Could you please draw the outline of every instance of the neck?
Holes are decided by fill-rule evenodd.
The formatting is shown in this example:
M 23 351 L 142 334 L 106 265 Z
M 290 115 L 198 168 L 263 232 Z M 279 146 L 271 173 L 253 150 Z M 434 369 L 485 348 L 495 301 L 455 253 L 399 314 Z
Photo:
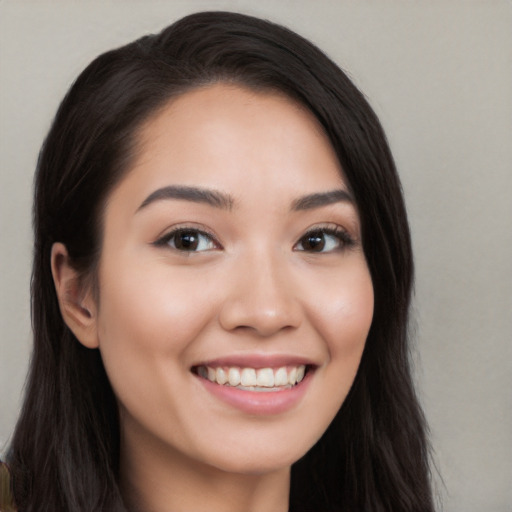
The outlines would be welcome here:
M 287 512 L 288 506 L 291 468 L 287 467 L 270 472 L 254 474 L 244 474 L 225 471 L 207 464 L 193 460 L 186 456 L 169 448 L 142 446 L 137 447 L 122 445 L 120 484 L 125 504 L 130 512 L 176 512 L 180 511 L 195 512 L 238 512 L 242 511 L 247 512 Z

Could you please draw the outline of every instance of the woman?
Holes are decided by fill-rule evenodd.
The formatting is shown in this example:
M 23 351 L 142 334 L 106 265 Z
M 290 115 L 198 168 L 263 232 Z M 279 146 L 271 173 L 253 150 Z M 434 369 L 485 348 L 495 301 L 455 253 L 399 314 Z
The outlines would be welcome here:
M 61 105 L 41 153 L 37 170 L 34 215 L 36 237 L 32 289 L 35 345 L 26 398 L 8 456 L 18 510 L 119 511 L 152 510 L 433 511 L 424 421 L 411 384 L 406 329 L 412 282 L 412 260 L 409 233 L 399 181 L 386 140 L 375 114 L 345 74 L 313 45 L 288 30 L 265 21 L 232 13 L 201 13 L 184 18 L 162 32 L 100 56 L 80 75 Z

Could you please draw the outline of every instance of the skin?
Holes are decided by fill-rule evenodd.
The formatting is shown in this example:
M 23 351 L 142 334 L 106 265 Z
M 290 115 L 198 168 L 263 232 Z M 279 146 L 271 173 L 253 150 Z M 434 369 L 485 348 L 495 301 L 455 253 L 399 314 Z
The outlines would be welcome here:
M 64 319 L 84 346 L 99 349 L 119 404 L 121 423 L 121 485 L 128 507 L 141 511 L 277 512 L 287 510 L 290 468 L 321 436 L 347 396 L 358 367 L 373 315 L 373 288 L 361 244 L 358 208 L 348 199 L 297 211 L 292 205 L 306 195 L 349 189 L 329 141 L 313 115 L 283 95 L 219 84 L 194 90 L 174 99 L 141 128 L 137 161 L 109 196 L 104 213 L 103 245 L 98 268 L 99 301 L 81 285 L 62 244 L 54 244 L 52 257 L 54 277 Z M 249 414 L 213 396 L 190 369 L 204 361 L 241 355 L 300 357 L 314 365 L 305 393 L 293 407 L 276 414 Z M 231 202 L 223 208 L 184 199 L 159 199 L 140 207 L 154 191 L 172 185 L 199 187 L 229 195 Z M 198 251 L 179 251 L 170 243 L 155 243 L 175 228 L 182 227 L 207 231 Z M 303 236 L 312 228 L 335 227 L 344 233 L 342 240 L 332 234 L 322 235 L 326 245 L 322 251 L 310 250 Z

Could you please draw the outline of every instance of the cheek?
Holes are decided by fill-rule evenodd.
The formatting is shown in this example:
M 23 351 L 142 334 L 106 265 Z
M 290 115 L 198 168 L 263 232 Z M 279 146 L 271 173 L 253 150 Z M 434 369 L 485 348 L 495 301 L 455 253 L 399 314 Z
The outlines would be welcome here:
M 329 422 L 339 410 L 351 387 L 357 372 L 373 318 L 374 300 L 373 285 L 366 265 L 357 265 L 351 272 L 345 273 L 337 279 L 333 278 L 324 291 L 324 300 L 318 302 L 315 324 L 323 339 L 328 353 L 325 368 L 319 368 L 319 372 L 325 391 L 325 409 L 330 417 Z
M 307 312 L 307 324 L 313 329 L 310 337 L 322 346 L 325 354 L 324 363 L 316 369 L 310 395 L 305 403 L 304 412 L 300 419 L 305 451 L 315 444 L 324 433 L 341 407 L 352 385 L 357 372 L 373 317 L 374 299 L 372 282 L 364 260 L 349 263 L 341 272 L 329 272 L 329 279 L 325 279 L 323 275 L 316 275 L 316 280 L 309 279 L 309 283 L 316 282 L 315 288 L 310 287 L 309 298 L 303 309 Z
M 168 269 L 164 265 L 150 262 L 144 265 L 136 261 L 131 266 L 129 261 L 118 266 L 106 265 L 100 284 L 100 338 L 105 343 L 120 343 L 124 345 L 129 342 L 143 349 L 167 350 L 178 351 L 186 345 L 203 326 L 208 317 L 208 308 L 213 302 L 205 298 L 210 295 L 197 285 L 198 280 L 187 280 L 185 272 Z
M 317 320 L 316 324 L 327 344 L 331 360 L 349 358 L 362 352 L 372 322 L 374 305 L 373 285 L 366 265 L 359 265 L 337 278 L 334 276 L 324 289 L 324 298 L 319 302 L 316 310 Z
M 100 304 L 98 322 L 100 349 L 107 373 L 118 398 L 124 403 L 131 403 L 138 393 L 142 393 L 140 383 L 144 382 L 145 393 L 144 402 L 150 395 L 155 401 L 163 389 L 176 389 L 185 370 L 183 363 L 188 348 L 201 332 L 211 317 L 214 302 L 208 292 L 188 280 L 173 273 L 164 266 L 150 263 L 146 265 L 135 262 L 132 266 L 129 259 L 125 259 L 122 265 L 109 265 L 105 261 L 104 270 L 100 276 Z

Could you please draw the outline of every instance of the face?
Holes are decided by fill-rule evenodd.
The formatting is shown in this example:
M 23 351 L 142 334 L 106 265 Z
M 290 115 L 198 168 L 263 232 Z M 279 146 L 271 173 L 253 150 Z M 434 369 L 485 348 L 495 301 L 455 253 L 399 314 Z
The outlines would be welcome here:
M 362 249 L 358 213 L 329 140 L 311 113 L 277 93 L 257 93 L 233 86 L 215 85 L 189 92 L 172 101 L 141 129 L 137 161 L 108 198 L 104 215 L 104 237 L 98 272 L 99 298 L 96 319 L 97 342 L 120 407 L 123 450 L 179 458 L 181 464 L 198 464 L 238 473 L 264 473 L 290 466 L 319 439 L 341 406 L 355 377 L 373 315 L 373 287 Z

